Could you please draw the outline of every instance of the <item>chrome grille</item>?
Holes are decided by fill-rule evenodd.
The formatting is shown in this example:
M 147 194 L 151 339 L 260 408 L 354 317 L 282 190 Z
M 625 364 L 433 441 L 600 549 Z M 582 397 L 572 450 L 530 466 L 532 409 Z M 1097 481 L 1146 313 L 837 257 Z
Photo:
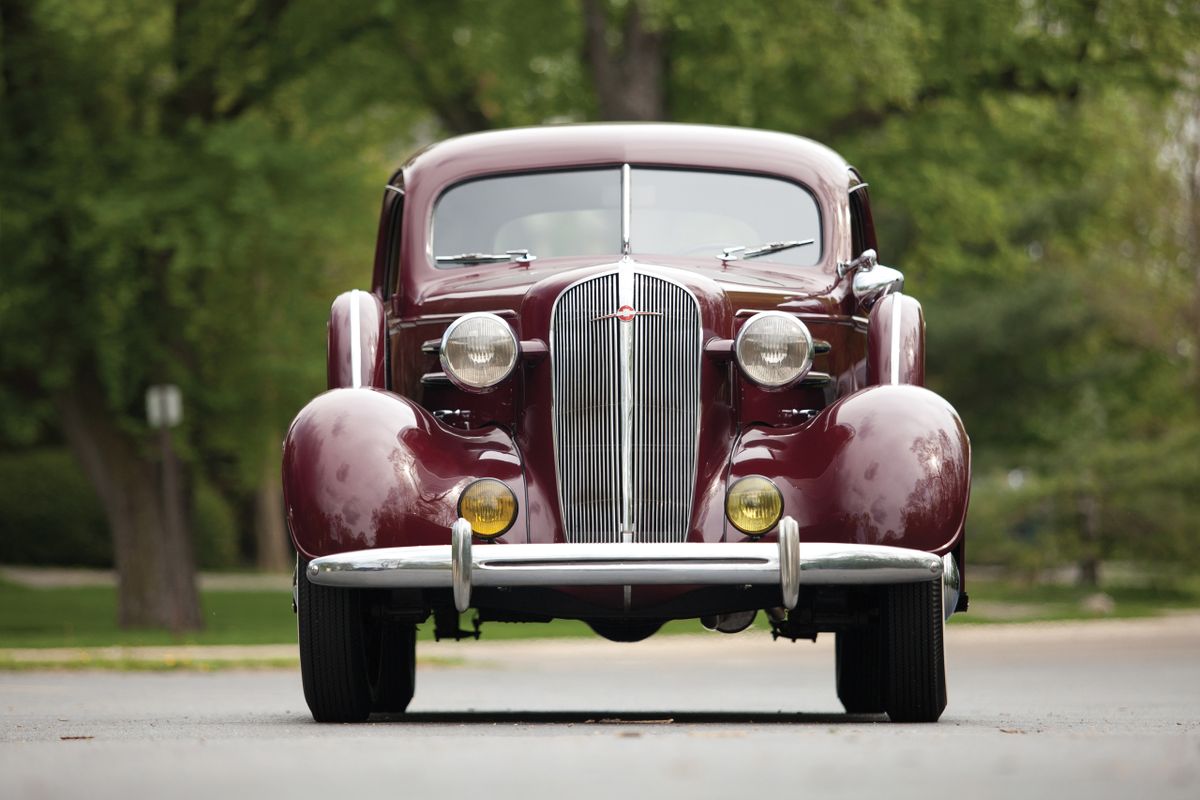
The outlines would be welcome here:
M 699 405 L 700 322 L 697 301 L 685 288 L 656 276 L 627 271 L 593 278 L 568 288 L 556 302 L 551 325 L 551 356 L 553 367 L 555 449 L 561 507 L 568 542 L 619 542 L 626 528 L 637 542 L 677 542 L 686 540 L 694 487 Z M 624 296 L 638 313 L 630 322 L 620 322 L 615 316 Z M 628 377 L 627 397 L 622 397 L 622 374 Z

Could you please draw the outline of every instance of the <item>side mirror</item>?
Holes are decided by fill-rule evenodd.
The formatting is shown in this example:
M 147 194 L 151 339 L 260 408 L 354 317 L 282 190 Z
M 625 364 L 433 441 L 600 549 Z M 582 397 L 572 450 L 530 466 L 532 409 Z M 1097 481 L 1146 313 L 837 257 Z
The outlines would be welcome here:
M 852 284 L 852 291 L 861 306 L 868 309 L 885 296 L 903 290 L 904 276 L 900 271 L 883 265 L 876 265 L 869 269 L 860 269 L 855 272 Z
M 868 248 L 852 261 L 838 263 L 838 273 L 841 278 L 853 271 L 852 292 L 862 308 L 868 309 L 883 297 L 894 292 L 903 291 L 904 275 L 898 270 L 878 264 L 876 250 Z
M 868 248 L 863 251 L 858 257 L 849 262 L 838 262 L 837 269 L 839 277 L 843 277 L 853 271 L 871 271 L 877 264 L 877 254 L 874 249 Z

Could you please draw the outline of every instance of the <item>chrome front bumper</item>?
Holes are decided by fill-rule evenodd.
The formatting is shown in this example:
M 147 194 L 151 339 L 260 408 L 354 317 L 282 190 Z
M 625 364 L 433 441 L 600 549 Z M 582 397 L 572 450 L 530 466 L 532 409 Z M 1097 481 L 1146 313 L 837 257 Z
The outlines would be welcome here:
M 456 606 L 463 612 L 469 607 L 472 587 L 687 585 L 780 585 L 783 606 L 794 609 L 801 585 L 855 585 L 912 583 L 942 578 L 944 613 L 948 619 L 958 600 L 959 574 L 952 555 L 939 556 L 924 551 L 888 546 L 799 542 L 799 526 L 792 517 L 780 521 L 778 543 L 562 544 L 516 544 L 473 547 L 470 523 L 460 518 L 452 527 L 451 544 L 374 549 L 335 554 L 314 559 L 307 566 L 308 581 L 325 586 L 368 588 L 452 588 Z

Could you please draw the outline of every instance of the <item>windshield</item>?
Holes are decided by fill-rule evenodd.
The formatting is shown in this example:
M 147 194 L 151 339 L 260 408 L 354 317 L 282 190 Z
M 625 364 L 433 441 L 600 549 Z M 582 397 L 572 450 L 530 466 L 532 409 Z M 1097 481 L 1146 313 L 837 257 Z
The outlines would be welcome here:
M 746 174 L 635 167 L 631 169 L 630 230 L 631 251 L 636 255 L 719 257 L 725 254 L 797 266 L 814 266 L 820 259 L 820 213 L 814 197 L 799 185 L 777 178 Z M 437 264 L 444 267 L 510 260 L 572 256 L 619 256 L 621 249 L 621 168 L 606 168 L 508 175 L 478 179 L 452 187 L 441 196 L 434 211 L 433 248 Z

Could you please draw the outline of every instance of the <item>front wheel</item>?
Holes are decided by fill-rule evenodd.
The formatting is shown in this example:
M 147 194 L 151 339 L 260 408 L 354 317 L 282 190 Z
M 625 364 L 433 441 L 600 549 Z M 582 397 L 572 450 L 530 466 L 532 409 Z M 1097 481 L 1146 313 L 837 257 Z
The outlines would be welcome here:
M 895 722 L 936 722 L 940 717 L 947 702 L 943 639 L 944 625 L 942 601 L 942 585 L 940 580 L 890 586 L 887 593 L 882 613 L 887 662 L 884 707 L 890 719 Z
M 297 571 L 297 607 L 300 662 L 305 699 L 315 720 L 319 722 L 362 722 L 373 712 L 404 712 L 412 697 L 415 685 L 415 626 L 383 619 L 366 591 L 311 584 L 306 577 L 307 562 L 300 560 Z

